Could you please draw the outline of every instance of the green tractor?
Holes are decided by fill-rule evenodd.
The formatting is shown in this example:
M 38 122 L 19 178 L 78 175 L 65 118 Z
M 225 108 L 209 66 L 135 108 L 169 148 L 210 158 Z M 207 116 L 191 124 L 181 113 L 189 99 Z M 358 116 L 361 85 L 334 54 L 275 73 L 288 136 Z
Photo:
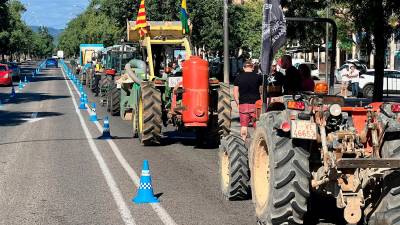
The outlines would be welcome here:
M 106 48 L 102 53 L 102 62 L 104 69 L 100 80 L 98 83 L 98 91 L 100 104 L 103 106 L 106 106 L 107 110 L 111 115 L 115 116 L 120 114 L 120 91 L 115 81 L 120 78 L 124 71 L 124 65 L 131 60 L 137 58 L 141 57 L 138 53 L 135 47 L 128 45 L 124 44 L 122 45 L 117 45 Z
M 214 145 L 219 144 L 220 138 L 230 133 L 231 117 L 231 98 L 229 85 L 220 82 L 216 79 L 209 77 L 208 62 L 196 56 L 192 56 L 189 40 L 182 32 L 180 21 L 172 22 L 164 22 L 148 21 L 148 34 L 144 37 L 140 37 L 135 29 L 135 22 L 128 22 L 128 41 L 139 42 L 143 55 L 142 60 L 138 59 L 132 60 L 125 66 L 126 77 L 117 81 L 121 88 L 121 100 L 120 105 L 121 115 L 123 119 L 132 121 L 132 129 L 134 136 L 138 138 L 143 145 L 155 145 L 160 144 L 162 136 L 162 128 L 172 125 L 176 130 L 181 131 L 191 130 L 196 132 L 198 144 Z M 169 67 L 173 61 L 181 66 Z

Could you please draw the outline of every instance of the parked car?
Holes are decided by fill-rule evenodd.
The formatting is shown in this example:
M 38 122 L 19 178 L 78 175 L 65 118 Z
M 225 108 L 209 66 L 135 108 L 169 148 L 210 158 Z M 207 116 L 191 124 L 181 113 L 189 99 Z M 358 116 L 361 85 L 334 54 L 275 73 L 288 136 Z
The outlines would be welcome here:
M 400 93 L 400 71 L 385 69 L 384 72 L 383 89 L 384 93 Z M 372 98 L 373 94 L 374 86 L 373 88 L 375 74 L 375 70 L 374 69 L 370 69 L 365 73 L 361 75 L 360 76 L 359 83 L 360 93 L 361 91 L 363 97 L 370 98 Z
M 46 68 L 48 68 L 52 67 L 56 68 L 58 67 L 58 63 L 57 59 L 52 58 L 48 58 L 46 61 L 45 66 L 46 64 Z
M 11 86 L 13 84 L 12 79 L 12 70 L 10 70 L 6 64 L 0 64 L 0 85 Z
M 349 70 L 352 65 L 355 65 L 356 69 L 360 71 L 360 74 L 362 74 L 366 73 L 367 69 L 367 67 L 362 61 L 356 60 L 347 60 L 340 68 L 336 70 L 335 75 L 336 82 L 339 83 L 342 81 L 342 77 L 343 73 L 347 70 Z
M 301 63 L 297 63 L 293 65 L 298 69 L 300 65 L 302 65 L 303 64 L 308 66 L 311 72 L 311 75 L 314 80 L 319 80 L 319 72 L 318 68 L 314 63 L 308 62 L 305 62 Z
M 9 69 L 13 70 L 12 71 L 12 77 L 13 81 L 19 81 L 20 79 L 20 68 L 18 64 L 14 62 L 9 62 L 8 65 Z

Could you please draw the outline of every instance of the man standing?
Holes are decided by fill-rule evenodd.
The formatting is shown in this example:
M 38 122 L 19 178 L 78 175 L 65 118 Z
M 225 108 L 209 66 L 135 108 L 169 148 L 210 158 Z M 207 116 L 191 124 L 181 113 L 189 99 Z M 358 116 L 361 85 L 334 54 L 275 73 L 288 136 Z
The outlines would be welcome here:
M 248 133 L 248 127 L 251 121 L 255 127 L 256 113 L 256 107 L 255 103 L 261 99 L 261 94 L 262 78 L 263 77 L 254 72 L 254 67 L 251 61 L 246 61 L 243 66 L 243 70 L 234 81 L 234 99 L 236 103 L 239 107 L 240 120 L 241 128 L 241 135 L 242 139 L 246 141 Z
M 353 96 L 357 98 L 358 96 L 359 90 L 358 92 L 359 84 L 359 72 L 355 67 L 353 64 L 350 68 L 350 71 L 348 76 L 351 82 L 352 94 Z

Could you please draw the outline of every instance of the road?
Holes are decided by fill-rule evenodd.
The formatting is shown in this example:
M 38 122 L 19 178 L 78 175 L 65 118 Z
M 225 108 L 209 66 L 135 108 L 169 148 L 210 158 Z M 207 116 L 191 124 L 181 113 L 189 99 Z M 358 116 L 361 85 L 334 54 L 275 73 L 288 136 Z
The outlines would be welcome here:
M 117 117 L 110 117 L 111 132 L 115 139 L 108 141 L 97 139 L 101 134 L 101 122 L 96 124 L 89 121 L 89 114 L 85 111 L 77 110 L 78 96 L 70 81 L 66 80 L 60 69 L 45 69 L 42 74 L 32 81 L 11 100 L 0 107 L 0 200 L 0 224 L 138 224 L 186 224 L 256 224 L 253 208 L 251 201 L 229 202 L 224 200 L 219 190 L 218 165 L 217 149 L 198 149 L 188 143 L 180 143 L 178 137 L 163 147 L 143 147 L 132 136 L 129 123 Z M 131 200 L 136 194 L 142 163 L 145 159 L 149 160 L 155 194 L 160 198 L 161 204 L 143 205 L 134 205 Z M 0 87 L 0 100 L 9 99 L 10 88 Z M 29 73 L 34 64 L 24 64 L 22 73 Z M 96 111 L 101 120 L 107 114 L 100 106 Z M 90 96 L 90 102 L 95 100 Z

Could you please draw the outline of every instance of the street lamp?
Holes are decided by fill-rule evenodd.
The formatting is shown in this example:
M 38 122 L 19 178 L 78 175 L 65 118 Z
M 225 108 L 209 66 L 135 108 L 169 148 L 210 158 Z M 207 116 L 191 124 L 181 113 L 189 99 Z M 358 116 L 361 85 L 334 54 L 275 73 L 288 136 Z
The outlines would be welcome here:
M 223 0 L 224 2 L 224 20 L 223 18 L 224 24 L 223 22 L 224 30 L 224 83 L 229 84 L 229 31 L 228 8 L 228 0 Z
M 329 24 L 326 24 L 326 31 L 325 48 L 325 80 L 328 81 L 328 54 L 329 50 L 328 46 L 329 38 Z M 327 0 L 326 14 L 326 18 L 329 18 L 330 2 L 330 0 Z M 331 58 L 330 60 L 332 60 Z

